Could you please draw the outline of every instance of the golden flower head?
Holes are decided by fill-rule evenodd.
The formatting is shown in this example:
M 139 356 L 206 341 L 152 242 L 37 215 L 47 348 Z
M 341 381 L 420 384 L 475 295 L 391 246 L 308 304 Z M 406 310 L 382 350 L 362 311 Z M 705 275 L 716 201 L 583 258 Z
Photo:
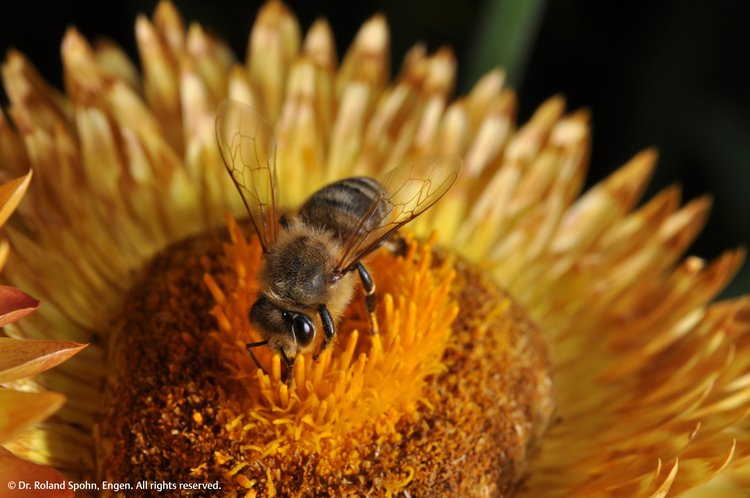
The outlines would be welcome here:
M 515 125 L 515 95 L 498 69 L 489 73 L 464 97 L 451 101 L 456 62 L 448 49 L 430 55 L 419 45 L 407 54 L 398 77 L 389 82 L 389 35 L 385 19 L 377 15 L 364 25 L 339 64 L 329 26 L 319 20 L 303 35 L 295 18 L 281 2 L 271 1 L 260 10 L 251 33 L 247 61 L 240 65 L 226 46 L 195 23 L 187 29 L 172 3 L 160 3 L 152 19 L 138 17 L 135 27 L 142 72 L 111 42 L 92 46 L 72 28 L 62 44 L 65 94 L 48 86 L 21 53 L 10 51 L 2 71 L 11 121 L 0 119 L 0 165 L 15 177 L 34 167 L 35 177 L 21 215 L 6 231 L 13 248 L 6 275 L 16 285 L 43 299 L 38 313 L 8 331 L 16 337 L 64 339 L 92 344 L 65 365 L 44 377 L 44 385 L 65 393 L 69 402 L 48 422 L 6 445 L 16 453 L 56 467 L 76 480 L 130 483 L 149 481 L 219 483 L 223 493 L 258 495 L 384 495 L 657 496 L 747 489 L 747 444 L 745 436 L 750 355 L 745 354 L 750 310 L 748 298 L 709 304 L 742 263 L 743 251 L 731 251 L 711 263 L 681 256 L 704 222 L 709 202 L 703 198 L 680 206 L 678 189 L 671 188 L 638 206 L 657 156 L 649 149 L 581 196 L 591 137 L 587 112 L 566 113 L 562 98 L 551 98 L 522 126 Z M 456 154 L 465 161 L 459 180 L 441 200 L 400 235 L 401 249 L 380 248 L 367 261 L 377 282 L 379 334 L 370 335 L 360 293 L 345 311 L 334 344 L 320 355 L 300 355 L 289 384 L 279 355 L 269 348 L 255 348 L 260 369 L 247 354 L 246 344 L 259 339 L 247 316 L 259 286 L 255 277 L 264 255 L 248 224 L 233 220 L 246 212 L 222 163 L 214 133 L 215 109 L 226 97 L 252 105 L 274 124 L 282 206 L 291 210 L 317 188 L 348 175 L 374 175 L 428 154 Z

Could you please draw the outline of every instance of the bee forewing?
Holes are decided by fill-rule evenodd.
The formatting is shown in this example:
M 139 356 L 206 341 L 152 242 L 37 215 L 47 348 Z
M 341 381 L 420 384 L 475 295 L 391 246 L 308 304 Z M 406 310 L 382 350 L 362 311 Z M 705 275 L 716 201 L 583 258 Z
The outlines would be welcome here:
M 381 182 L 390 197 L 382 201 L 392 205 L 393 221 L 407 223 L 430 207 L 446 193 L 455 182 L 462 165 L 461 157 L 454 155 L 432 155 L 421 157 L 412 162 L 393 169 L 386 173 Z
M 226 167 L 245 204 L 252 223 L 265 252 L 274 241 L 279 228 L 277 211 L 278 185 L 276 170 L 276 144 L 272 126 L 256 111 L 251 107 L 236 101 L 226 100 L 218 107 L 216 119 L 216 135 L 219 148 Z
M 355 263 L 374 249 L 388 236 L 423 213 L 442 197 L 455 182 L 462 165 L 462 159 L 455 155 L 433 155 L 422 157 L 387 172 L 380 183 L 384 188 L 385 194 L 376 198 L 372 205 L 357 223 L 358 229 L 353 231 L 351 237 L 344 244 L 341 257 L 337 269 L 344 272 L 350 271 Z

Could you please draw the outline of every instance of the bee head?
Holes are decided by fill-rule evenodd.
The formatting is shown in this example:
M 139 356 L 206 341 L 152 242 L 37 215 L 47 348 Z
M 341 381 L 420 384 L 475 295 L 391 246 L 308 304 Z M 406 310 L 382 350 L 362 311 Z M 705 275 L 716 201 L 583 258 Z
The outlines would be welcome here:
M 276 351 L 283 351 L 287 358 L 292 359 L 296 357 L 298 353 L 306 351 L 312 344 L 316 334 L 316 329 L 313 321 L 307 314 L 283 309 L 277 306 L 267 297 L 261 294 L 252 307 L 250 313 L 251 322 L 261 333 L 268 342 L 269 347 Z

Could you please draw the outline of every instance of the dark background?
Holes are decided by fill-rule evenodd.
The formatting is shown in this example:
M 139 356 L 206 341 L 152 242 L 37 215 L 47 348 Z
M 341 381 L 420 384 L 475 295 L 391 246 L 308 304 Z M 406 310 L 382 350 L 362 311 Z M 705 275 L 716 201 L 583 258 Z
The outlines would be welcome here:
M 386 14 L 391 30 L 393 70 L 397 70 L 404 52 L 416 41 L 424 41 L 432 51 L 445 44 L 453 47 L 459 59 L 459 93 L 465 93 L 492 60 L 515 69 L 510 76 L 520 96 L 519 122 L 525 121 L 542 101 L 555 94 L 565 94 L 569 108 L 587 107 L 592 111 L 594 128 L 593 147 L 589 184 L 601 179 L 642 149 L 654 145 L 660 150 L 659 166 L 647 196 L 676 181 L 682 185 L 685 200 L 707 193 L 714 194 L 714 206 L 710 222 L 690 252 L 706 258 L 716 257 L 722 250 L 750 243 L 750 49 L 747 25 L 750 14 L 750 1 L 723 1 L 599 2 L 592 0 L 525 1 L 470 0 L 444 5 L 429 1 L 368 0 L 357 2 L 332 1 L 291 3 L 304 31 L 318 15 L 328 19 L 336 34 L 340 57 L 362 23 L 377 11 Z M 152 14 L 156 1 L 131 1 L 114 4 L 89 0 L 41 5 L 35 2 L 17 2 L 0 17 L 0 51 L 14 45 L 32 59 L 45 77 L 59 87 L 61 83 L 60 42 L 67 25 L 75 25 L 89 39 L 102 34 L 117 41 L 137 61 L 133 30 L 136 13 Z M 243 59 L 248 36 L 259 2 L 249 1 L 175 1 L 186 21 L 199 21 L 205 27 L 222 35 Z M 750 294 L 750 264 L 746 266 L 724 295 Z M 537 7 L 526 10 L 517 23 L 512 16 L 530 4 Z M 506 46 L 515 46 L 510 56 L 501 52 Z M 516 26 L 521 26 L 521 35 L 511 33 Z M 507 43 L 508 36 L 519 45 Z

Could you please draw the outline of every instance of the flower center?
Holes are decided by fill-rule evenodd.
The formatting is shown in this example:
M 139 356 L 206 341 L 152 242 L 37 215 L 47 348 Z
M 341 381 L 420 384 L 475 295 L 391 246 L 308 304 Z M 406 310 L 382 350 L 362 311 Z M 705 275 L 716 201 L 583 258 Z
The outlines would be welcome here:
M 311 353 L 296 358 L 291 391 L 282 371 L 282 358 L 268 347 L 255 349 L 254 355 L 263 368 L 258 368 L 248 355 L 245 344 L 261 342 L 263 338 L 252 326 L 248 317 L 258 291 L 254 270 L 260 266 L 262 256 L 258 244 L 247 244 L 238 226 L 229 224 L 233 243 L 226 247 L 225 256 L 233 268 L 216 276 L 206 273 L 205 280 L 216 303 L 211 312 L 217 319 L 218 329 L 210 333 L 207 342 L 224 367 L 228 398 L 237 404 L 241 412 L 232 424 L 243 427 L 241 437 L 246 437 L 249 430 L 246 418 L 256 419 L 250 424 L 259 430 L 250 440 L 264 435 L 271 442 L 285 438 L 311 450 L 318 450 L 337 434 L 351 433 L 368 420 L 377 421 L 379 426 L 391 427 L 404 414 L 413 412 L 422 399 L 422 385 L 427 376 L 445 370 L 442 359 L 451 335 L 451 326 L 458 312 L 458 307 L 450 291 L 455 274 L 448 259 L 435 262 L 429 245 L 409 244 L 401 258 L 382 250 L 367 262 L 370 269 L 378 278 L 378 289 L 382 296 L 379 322 L 384 330 L 372 336 L 361 290 L 355 297 L 338 329 L 334 344 L 322 352 L 316 361 Z
M 434 247 L 434 241 L 406 241 L 399 255 L 382 248 L 369 258 L 366 263 L 377 284 L 379 333 L 371 336 L 361 290 L 357 291 L 337 329 L 336 340 L 316 359 L 310 354 L 297 357 L 290 386 L 279 354 L 265 346 L 253 349 L 261 368 L 247 354 L 246 345 L 262 339 L 247 318 L 258 292 L 255 276 L 263 255 L 255 240 L 247 242 L 234 222 L 229 222 L 229 243 L 225 231 L 203 234 L 169 247 L 154 259 L 131 291 L 110 346 L 105 412 L 96 434 L 100 478 L 115 482 L 129 482 L 138 479 L 177 482 L 218 482 L 222 490 L 253 490 L 265 495 L 391 493 L 404 488 L 419 494 L 474 489 L 481 482 L 496 491 L 510 489 L 521 479 L 525 460 L 543 432 L 552 410 L 550 368 L 545 346 L 537 329 L 510 297 L 462 260 Z

